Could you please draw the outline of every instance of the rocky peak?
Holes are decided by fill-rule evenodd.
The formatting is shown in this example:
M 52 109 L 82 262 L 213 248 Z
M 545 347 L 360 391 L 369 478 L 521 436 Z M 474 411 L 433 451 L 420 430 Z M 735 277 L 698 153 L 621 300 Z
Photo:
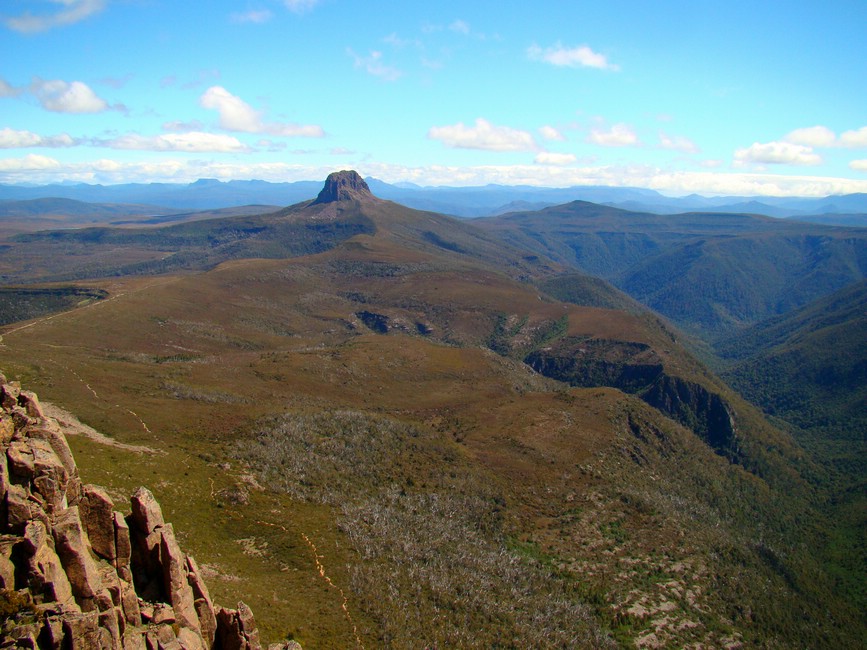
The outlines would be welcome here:
M 196 561 L 179 548 L 172 524 L 165 522 L 160 505 L 144 486 L 132 495 L 129 515 L 116 510 L 114 502 L 102 487 L 82 483 L 65 436 L 56 420 L 46 416 L 36 396 L 0 375 L 0 611 L 0 648 L 99 650 L 263 650 L 251 611 L 243 602 L 236 611 L 213 604 Z M 296 642 L 269 645 L 269 650 L 300 650 Z
M 343 171 L 331 173 L 326 180 L 323 188 L 313 204 L 321 204 L 344 201 L 374 198 L 367 184 L 361 176 L 355 170 L 343 170 Z

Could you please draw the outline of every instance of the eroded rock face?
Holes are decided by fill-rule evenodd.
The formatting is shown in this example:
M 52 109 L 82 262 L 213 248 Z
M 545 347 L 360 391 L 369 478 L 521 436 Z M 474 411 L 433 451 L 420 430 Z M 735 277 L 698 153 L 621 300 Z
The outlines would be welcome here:
M 261 649 L 259 638 L 251 610 L 241 602 L 235 611 L 214 605 L 195 560 L 182 551 L 153 494 L 142 487 L 131 498 L 129 515 L 116 511 L 112 499 L 102 487 L 81 484 L 72 454 L 58 424 L 45 416 L 36 396 L 0 375 L 0 598 L 20 608 L 14 624 L 0 638 L 2 648 L 109 649 L 113 650 L 174 648 L 180 650 L 203 650 L 228 648 Z
M 314 204 L 319 204 L 353 200 L 372 199 L 373 197 L 368 185 L 356 171 L 343 171 L 330 173 Z

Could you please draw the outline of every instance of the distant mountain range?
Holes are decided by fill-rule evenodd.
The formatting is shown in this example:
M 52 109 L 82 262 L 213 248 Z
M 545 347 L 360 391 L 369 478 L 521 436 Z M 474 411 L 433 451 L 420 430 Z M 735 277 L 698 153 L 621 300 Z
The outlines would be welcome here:
M 759 197 L 725 196 L 706 197 L 695 194 L 682 197 L 667 197 L 653 190 L 627 187 L 579 186 L 564 188 L 494 185 L 471 187 L 424 187 L 408 183 L 391 184 L 369 177 L 367 182 L 374 195 L 414 208 L 463 217 L 491 216 L 512 211 L 534 209 L 581 200 L 630 210 L 664 214 L 694 211 L 708 211 L 759 214 L 781 218 L 794 218 L 833 225 L 867 226 L 867 194 L 863 193 L 814 198 L 806 197 Z M 201 179 L 191 184 L 158 183 L 109 185 L 65 184 L 34 186 L 0 185 L 0 216 L 3 209 L 3 202 L 50 198 L 69 199 L 91 203 L 142 204 L 175 210 L 203 210 L 254 204 L 286 206 L 313 198 L 322 186 L 320 180 L 277 183 L 255 180 L 225 182 L 214 179 Z

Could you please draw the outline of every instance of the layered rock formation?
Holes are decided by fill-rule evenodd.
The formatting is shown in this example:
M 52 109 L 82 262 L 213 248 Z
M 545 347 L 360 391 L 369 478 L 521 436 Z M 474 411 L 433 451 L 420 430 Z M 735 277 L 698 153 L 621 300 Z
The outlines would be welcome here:
M 345 170 L 332 173 L 328 176 L 323 187 L 313 205 L 327 203 L 355 200 L 373 199 L 374 198 L 367 184 L 361 176 L 354 170 Z
M 261 647 L 251 610 L 241 602 L 236 611 L 214 606 L 195 560 L 180 549 L 171 524 L 165 522 L 160 506 L 148 489 L 142 487 L 131 497 L 131 513 L 123 515 L 103 488 L 81 483 L 75 461 L 58 423 L 44 414 L 36 395 L 0 375 L 0 648 L 199 650 L 223 648 L 254 650 Z

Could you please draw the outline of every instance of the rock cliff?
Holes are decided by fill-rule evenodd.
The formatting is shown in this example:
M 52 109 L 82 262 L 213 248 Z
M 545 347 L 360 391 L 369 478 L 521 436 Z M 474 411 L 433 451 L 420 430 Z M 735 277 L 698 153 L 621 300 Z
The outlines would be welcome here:
M 57 421 L 46 417 L 36 395 L 0 374 L 0 621 L 0 648 L 187 650 L 227 649 L 258 650 L 261 646 L 251 610 L 241 602 L 234 611 L 213 604 L 195 560 L 180 549 L 171 524 L 165 521 L 159 504 L 148 489 L 141 487 L 131 497 L 129 514 L 122 514 L 102 487 L 82 484 L 73 456 Z M 293 643 L 275 648 L 299 647 Z
M 724 398 L 698 383 L 667 374 L 661 360 L 651 348 L 644 344 L 610 340 L 565 337 L 554 344 L 531 353 L 524 359 L 535 371 L 549 377 L 581 387 L 609 386 L 634 394 L 650 405 L 696 433 L 717 453 L 736 463 L 742 462 L 740 443 L 731 409 Z
M 332 173 L 328 176 L 322 189 L 313 204 L 319 204 L 355 200 L 372 199 L 374 198 L 366 182 L 357 172 L 344 170 Z

